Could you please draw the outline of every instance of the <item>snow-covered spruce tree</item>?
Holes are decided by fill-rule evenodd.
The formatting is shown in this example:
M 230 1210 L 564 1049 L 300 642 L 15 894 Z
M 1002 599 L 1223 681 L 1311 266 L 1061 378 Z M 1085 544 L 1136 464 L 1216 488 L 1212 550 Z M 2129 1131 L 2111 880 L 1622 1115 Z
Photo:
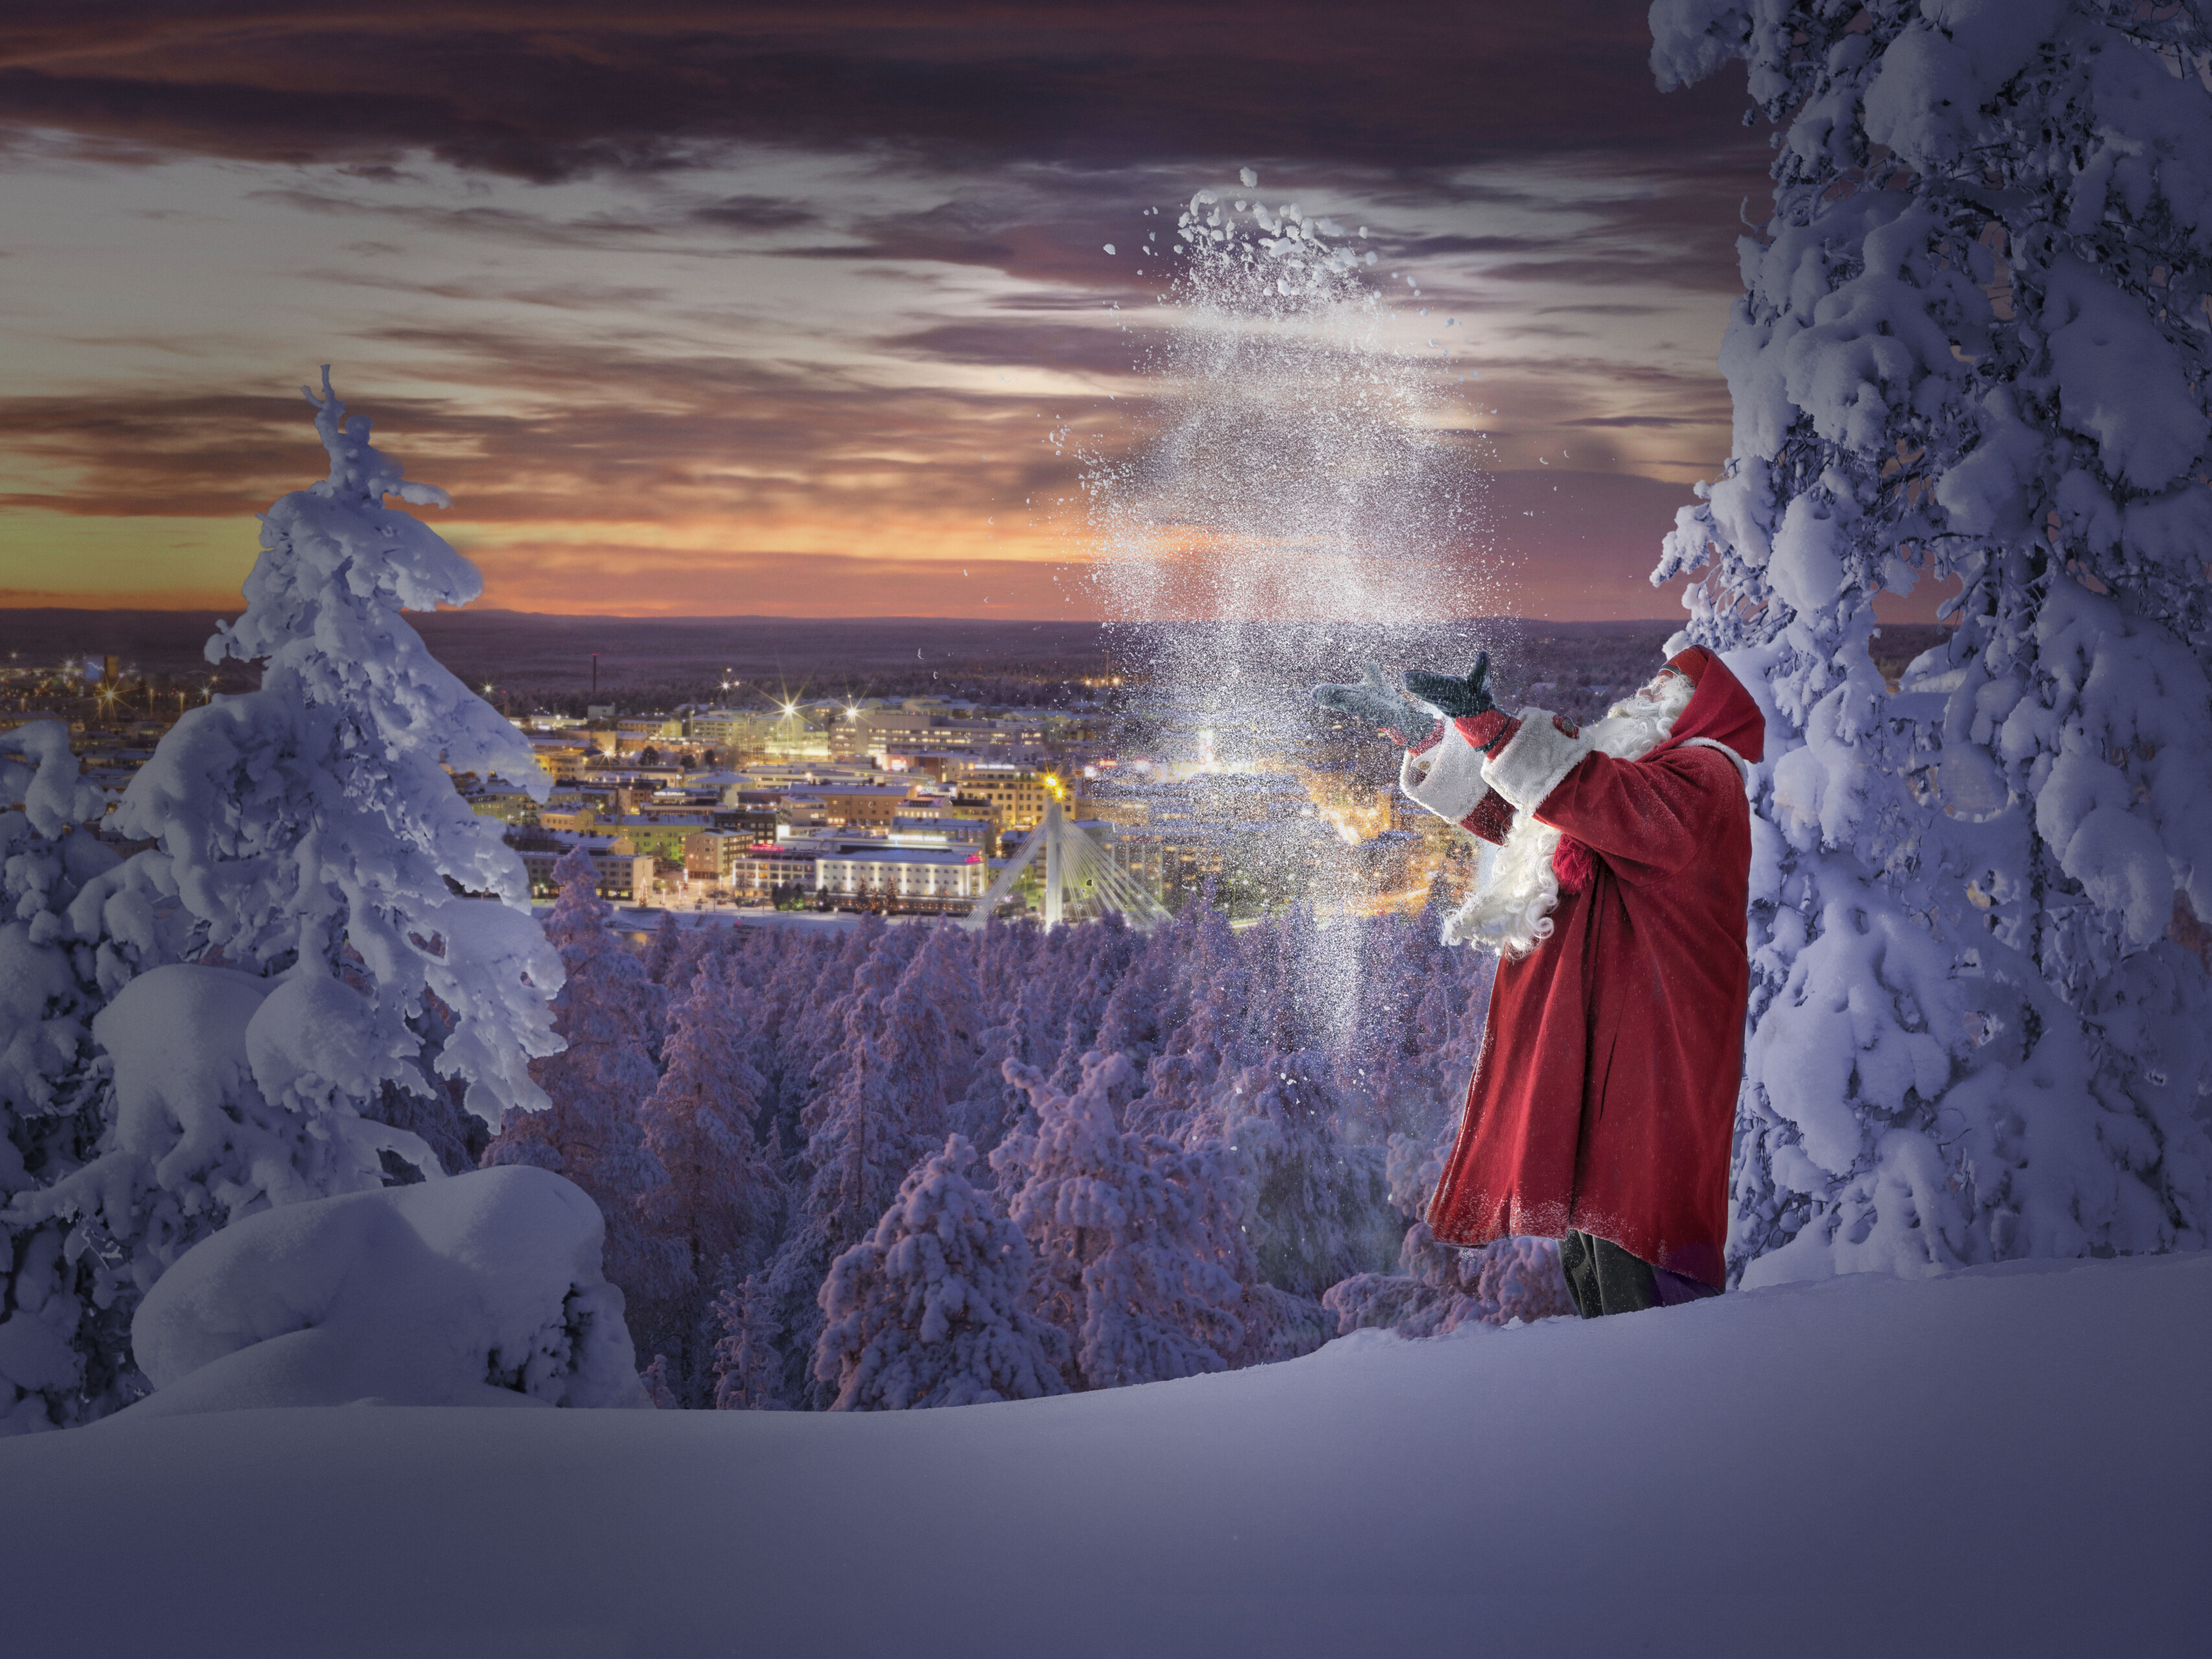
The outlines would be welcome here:
M 1079 1086 L 1082 1057 L 1097 1047 L 1099 1029 L 1115 983 L 1139 952 L 1141 940 L 1118 913 L 1109 912 L 1093 923 L 1048 931 L 1047 956 L 1054 967 L 1044 978 L 1053 993 L 1054 1018 L 1049 1033 L 1055 1044 L 1054 1057 L 1047 1068 L 1056 1085 L 1068 1090 Z
M 131 781 L 111 821 L 118 834 L 157 844 L 86 882 L 70 906 L 69 936 L 87 952 L 106 1004 L 92 1027 L 103 1067 L 98 1141 L 85 1165 L 11 1203 L 10 1224 L 66 1218 L 106 1266 L 120 1304 L 133 1303 L 178 1255 L 230 1219 L 265 1207 L 380 1186 L 397 1162 L 434 1172 L 437 1158 L 420 1136 L 374 1119 L 394 1090 L 443 1107 L 450 1083 L 483 1120 L 544 1103 L 525 1066 L 555 1045 L 547 1006 L 560 967 L 529 914 L 521 863 L 456 794 L 447 768 L 546 787 L 520 734 L 433 659 L 398 611 L 465 603 L 481 591 L 478 573 L 424 525 L 383 501 L 443 502 L 369 445 L 367 420 L 345 421 L 325 374 L 314 420 L 331 462 L 327 480 L 281 498 L 264 517 L 245 614 L 209 643 L 210 655 L 260 661 L 262 686 L 184 714 Z
M 743 1053 L 745 1030 L 736 1006 L 739 994 L 726 957 L 705 957 L 671 1012 L 661 1078 L 638 1112 L 645 1150 L 657 1160 L 667 1178 L 643 1193 L 640 1200 L 647 1230 L 672 1249 L 673 1295 L 663 1302 L 633 1301 L 629 1321 L 643 1349 L 666 1356 L 668 1384 L 682 1405 L 703 1406 L 713 1394 L 711 1299 L 719 1287 L 741 1279 L 764 1263 L 781 1206 L 781 1182 L 757 1140 L 756 1125 L 763 1085 Z
M 1141 1075 L 1171 1034 L 1177 1015 L 1176 989 L 1178 958 L 1185 929 L 1173 923 L 1142 935 L 1102 1011 L 1095 1046 L 1103 1053 L 1121 1052 Z
M 556 1171 L 580 1187 L 600 1207 L 605 1224 L 605 1273 L 633 1306 L 665 1309 L 681 1299 L 690 1282 L 687 1253 L 672 1235 L 648 1232 L 640 1201 L 668 1179 L 647 1143 L 639 1114 L 660 1081 L 647 1045 L 665 1019 L 665 995 L 648 977 L 645 963 L 611 931 L 611 906 L 596 892 L 597 871 L 587 851 L 579 845 L 554 865 L 558 895 L 544 934 L 558 952 L 561 988 L 552 1004 L 554 1030 L 565 1045 L 558 1053 L 532 1061 L 530 1071 L 547 1103 L 544 1110 L 511 1112 L 483 1156 L 484 1167 L 525 1164 Z
M 2207 293 L 2212 291 L 2212 47 L 2199 8 L 2092 0 L 1657 0 L 1653 64 L 1662 86 L 1696 80 L 1740 57 L 1778 136 L 1774 216 L 1741 247 L 1747 284 L 1722 350 L 1735 407 L 1732 460 L 1670 537 L 1655 581 L 1698 571 L 1688 637 L 1720 650 L 1768 703 L 1767 763 L 1755 771 L 1752 1006 L 1737 1146 L 1730 1260 L 1747 1283 L 1863 1268 L 1909 1273 L 2000 1258 L 2201 1247 L 2212 1214 L 2212 1152 L 2197 1110 L 2208 1074 L 2203 968 L 2166 936 L 2174 922 L 2212 916 L 2212 689 L 2208 687 Z M 1867 658 L 1875 594 L 1955 576 L 1954 634 L 1889 694 Z
M 901 977 L 886 1009 L 886 1026 L 910 1052 L 929 1112 L 941 1115 L 970 1088 L 980 1037 L 980 989 L 974 970 L 974 937 L 957 926 L 943 923 L 921 928 L 924 937 Z
M 1006 1061 L 1006 1077 L 1028 1094 L 1035 1119 L 1006 1135 L 990 1158 L 1011 1216 L 1027 1237 L 1036 1259 L 1039 1314 L 1074 1337 L 1070 1383 L 1094 1389 L 1226 1370 L 1246 1334 L 1240 1317 L 1245 1263 L 1238 1218 L 1243 1207 L 1242 1176 L 1234 1154 L 1210 1146 L 1187 1152 L 1164 1139 L 1124 1131 L 1117 1117 L 1138 1085 L 1126 1056 L 1093 1053 L 1083 1057 L 1080 1084 L 1071 1094 L 1054 1088 L 1036 1068 Z
M 712 1310 L 718 1331 L 714 1352 L 714 1406 L 718 1409 L 787 1410 L 790 1403 L 781 1314 L 775 1286 L 766 1269 L 724 1287 Z
M 673 995 L 681 990 L 695 969 L 704 944 L 700 930 L 682 928 L 673 911 L 664 912 L 644 959 L 647 977 Z
M 1160 930 L 1174 936 L 1177 965 L 1167 988 L 1160 1050 L 1146 1064 L 1146 1092 L 1132 1104 L 1127 1121 L 1130 1127 L 1177 1139 L 1219 1086 L 1224 1072 L 1246 1060 L 1249 978 L 1243 945 L 1260 927 L 1241 937 L 1231 930 L 1227 915 L 1201 896 L 1185 906 L 1171 927 Z
M 872 1233 L 836 1259 L 819 1293 L 825 1324 L 815 1351 L 816 1376 L 836 1389 L 832 1410 L 906 1409 L 1036 1397 L 1066 1392 L 1060 1371 L 1069 1355 L 1066 1334 L 1033 1315 L 1029 1305 L 1032 1260 L 1022 1232 L 996 1210 L 969 1178 L 980 1158 L 964 1137 L 956 1133 L 910 1173 Z
M 797 1121 L 805 1101 L 807 1077 L 814 1060 L 798 1053 L 796 1038 L 820 1018 L 817 991 L 824 976 L 824 963 L 834 954 L 832 939 L 779 929 L 731 929 L 720 947 L 731 961 L 733 981 L 748 988 L 743 1008 L 743 1055 L 762 1081 L 762 1130 L 764 1146 L 779 1163 L 803 1144 Z
M 1032 923 L 993 921 L 976 938 L 977 978 L 991 1012 L 977 1039 L 977 1062 L 965 1097 L 955 1105 L 955 1122 L 987 1156 L 1002 1134 L 1026 1108 L 1026 1095 L 1005 1079 L 1006 1060 L 1051 1067 L 1065 1038 L 1066 1019 L 1056 1018 L 1059 956 L 1054 947 L 1066 935 L 1049 935 Z
M 461 1079 L 466 1108 L 488 1123 L 544 1103 L 526 1066 L 554 1047 L 546 1004 L 558 986 L 558 969 L 527 908 L 526 876 L 495 822 L 475 816 L 450 784 L 455 771 L 505 779 L 540 798 L 550 785 L 517 729 L 438 663 L 398 612 L 468 604 L 483 591 L 480 573 L 420 520 L 383 502 L 446 506 L 444 492 L 404 478 L 400 467 L 370 445 L 368 418 L 348 419 L 324 369 L 321 396 L 307 393 L 331 469 L 327 480 L 281 498 L 262 519 L 261 555 L 244 586 L 246 611 L 209 643 L 208 655 L 261 663 L 261 689 L 187 713 L 130 784 L 115 817 L 119 834 L 157 839 L 168 873 L 210 953 L 232 965 L 284 977 L 264 1023 L 290 1022 L 329 1052 L 291 1054 L 292 1075 L 255 1071 L 265 1091 L 364 1105 L 387 1083 L 416 1094 L 435 1094 L 434 1077 Z M 321 1076 L 325 1059 L 353 1076 Z
M 839 940 L 780 930 L 741 930 L 732 946 L 733 975 L 751 993 L 744 1007 L 744 1056 L 764 1085 L 760 1123 L 763 1155 L 778 1173 L 784 1198 L 782 1224 L 769 1262 L 742 1279 L 732 1276 L 718 1285 L 710 1316 L 717 1334 L 713 1353 L 714 1404 L 720 1409 L 787 1409 L 801 1402 L 802 1365 L 809 1352 L 786 1327 L 817 1316 L 820 1269 L 810 1284 L 793 1249 L 810 1173 L 805 1160 L 813 1077 L 818 1069 L 838 1070 L 829 1061 L 842 1025 L 831 1014 L 887 930 L 872 918 Z M 887 967 L 871 980 L 878 997 L 896 970 Z
M 948 1028 L 933 993 L 939 987 L 932 950 L 918 927 L 879 928 L 842 1006 L 844 1042 L 816 1066 L 817 1093 L 800 1115 L 806 1138 L 793 1178 L 789 1228 L 766 1273 L 774 1307 L 767 1325 L 785 1360 L 784 1402 L 820 1408 L 832 1395 L 813 1374 L 811 1359 L 823 1324 L 817 1295 L 834 1260 L 872 1231 L 916 1162 L 939 1141 L 946 1125 L 945 1084 L 955 1059 L 948 1051 Z
M 781 1042 L 787 1052 L 784 1071 L 793 1079 L 801 1112 L 812 1111 L 837 1091 L 843 1075 L 879 1023 L 881 1004 L 891 993 L 920 939 L 919 929 L 890 927 L 879 917 L 868 915 L 821 963 L 821 970 L 807 1000 L 807 1015 L 797 1029 L 782 1033 Z M 802 1139 L 811 1133 L 811 1125 L 801 1121 Z
M 1184 1145 L 1218 1145 L 1238 1155 L 1246 1171 L 1247 1210 L 1243 1217 L 1259 1279 L 1316 1304 L 1325 1289 L 1353 1273 L 1383 1270 L 1397 1256 L 1406 1223 L 1389 1201 L 1383 1146 L 1347 1143 L 1340 1131 L 1346 1104 L 1331 1079 L 1328 1056 L 1315 1050 L 1268 1054 L 1255 1065 L 1236 1068 L 1184 1132 Z
M 102 1076 L 90 1026 L 101 1002 L 94 942 L 74 939 L 70 909 L 88 881 L 110 871 L 119 860 L 88 828 L 106 809 L 105 793 L 82 779 L 62 723 L 40 720 L 0 735 L 0 1204 L 70 1176 L 94 1157 L 100 1134 Z M 112 1267 L 61 1217 L 18 1222 L 0 1207 L 0 1436 L 87 1421 L 126 1402 L 132 1392 L 126 1368 L 129 1303 L 118 1304 Z

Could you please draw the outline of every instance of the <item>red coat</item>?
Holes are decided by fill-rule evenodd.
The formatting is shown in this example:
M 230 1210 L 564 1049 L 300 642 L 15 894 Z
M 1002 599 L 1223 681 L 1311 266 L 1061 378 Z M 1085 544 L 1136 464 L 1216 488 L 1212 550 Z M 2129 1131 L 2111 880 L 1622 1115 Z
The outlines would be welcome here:
M 1750 834 L 1747 794 L 1736 764 L 1707 739 L 1753 763 L 1763 754 L 1763 719 L 1748 693 L 1717 659 L 1696 650 L 1696 692 L 1664 744 L 1634 762 L 1593 753 L 1576 764 L 1534 808 L 1534 817 L 1589 848 L 1595 869 L 1579 891 L 1561 893 L 1551 938 L 1498 969 L 1462 1123 L 1427 1218 L 1440 1241 L 1474 1247 L 1513 1234 L 1558 1237 L 1571 1227 L 1611 1240 L 1647 1261 L 1717 1287 L 1723 1284 L 1729 1164 L 1748 986 L 1746 945 Z

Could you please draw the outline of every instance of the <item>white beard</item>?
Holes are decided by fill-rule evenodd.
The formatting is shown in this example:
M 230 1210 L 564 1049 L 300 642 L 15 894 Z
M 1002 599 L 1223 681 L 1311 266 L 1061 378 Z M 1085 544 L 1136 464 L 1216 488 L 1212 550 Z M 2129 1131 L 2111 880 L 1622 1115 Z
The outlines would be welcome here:
M 1552 863 L 1563 832 L 1521 812 L 1490 863 L 1489 872 L 1463 905 L 1446 921 L 1442 939 L 1446 945 L 1470 945 L 1493 951 L 1504 959 L 1518 959 L 1552 935 L 1560 887 Z M 1664 742 L 1696 690 L 1685 676 L 1664 676 L 1654 697 L 1632 696 L 1615 704 L 1584 732 L 1598 751 L 1624 761 L 1639 758 Z M 1550 718 L 1541 711 L 1531 710 L 1530 717 Z

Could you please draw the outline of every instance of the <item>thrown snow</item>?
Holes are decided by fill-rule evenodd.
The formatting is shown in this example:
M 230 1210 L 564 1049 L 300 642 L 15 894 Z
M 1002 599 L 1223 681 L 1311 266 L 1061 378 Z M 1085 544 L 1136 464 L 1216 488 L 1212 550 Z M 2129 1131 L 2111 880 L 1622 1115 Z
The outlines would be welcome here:
M 132 1322 L 134 1357 L 157 1391 L 130 1410 L 138 1416 L 163 1416 L 266 1407 L 343 1405 L 649 1407 L 635 1373 L 621 1291 L 601 1276 L 602 1223 L 599 1209 L 575 1184 L 544 1170 L 516 1166 L 289 1205 L 246 1217 L 190 1249 L 149 1291 Z
M 160 1419 L 133 1411 L 90 1428 L 0 1444 L 0 1584 L 13 1652 L 248 1656 L 1032 1656 L 1742 1655 L 2169 1655 L 2200 1651 L 2212 1612 L 2212 1255 L 1990 1267 L 1917 1282 L 1858 1275 L 1587 1323 L 1568 1319 L 1414 1342 L 1366 1332 L 1284 1364 L 1073 1397 L 884 1414 L 285 1410 Z

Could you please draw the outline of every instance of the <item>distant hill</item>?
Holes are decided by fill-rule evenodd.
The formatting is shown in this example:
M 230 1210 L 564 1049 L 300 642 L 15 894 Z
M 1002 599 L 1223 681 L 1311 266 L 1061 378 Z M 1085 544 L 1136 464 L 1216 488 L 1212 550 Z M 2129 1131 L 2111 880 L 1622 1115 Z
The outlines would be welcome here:
M 475 609 L 408 616 L 441 662 L 471 684 L 490 683 L 515 696 L 574 699 L 588 690 L 594 651 L 601 693 L 630 702 L 714 697 L 725 678 L 752 688 L 805 695 L 932 690 L 990 697 L 1012 692 L 998 681 L 1062 681 L 1123 671 L 1141 656 L 1127 628 L 1091 622 L 930 618 L 636 617 L 557 615 Z M 1489 642 L 1500 693 L 1531 694 L 1556 712 L 1586 719 L 1651 672 L 1674 621 L 1574 623 L 1493 619 L 1467 623 L 1468 637 Z M 26 663 L 114 654 L 127 669 L 155 677 L 204 673 L 204 645 L 213 631 L 215 612 L 0 608 L 0 649 L 18 652 Z M 1875 643 L 1875 656 L 1889 677 L 1943 635 L 1938 628 L 1891 625 Z
M 513 689 L 580 690 L 590 684 L 592 653 L 598 652 L 602 688 L 736 678 L 748 681 L 839 674 L 862 677 L 920 669 L 960 674 L 1041 672 L 1060 678 L 1104 670 L 1109 661 L 1103 626 L 1096 623 L 971 621 L 935 618 L 803 619 L 757 617 L 659 618 L 552 615 L 474 609 L 408 616 L 440 659 L 466 680 L 492 680 Z M 210 611 L 0 609 L 0 645 L 33 661 L 70 655 L 117 655 L 126 666 L 153 675 L 198 672 L 216 616 Z

